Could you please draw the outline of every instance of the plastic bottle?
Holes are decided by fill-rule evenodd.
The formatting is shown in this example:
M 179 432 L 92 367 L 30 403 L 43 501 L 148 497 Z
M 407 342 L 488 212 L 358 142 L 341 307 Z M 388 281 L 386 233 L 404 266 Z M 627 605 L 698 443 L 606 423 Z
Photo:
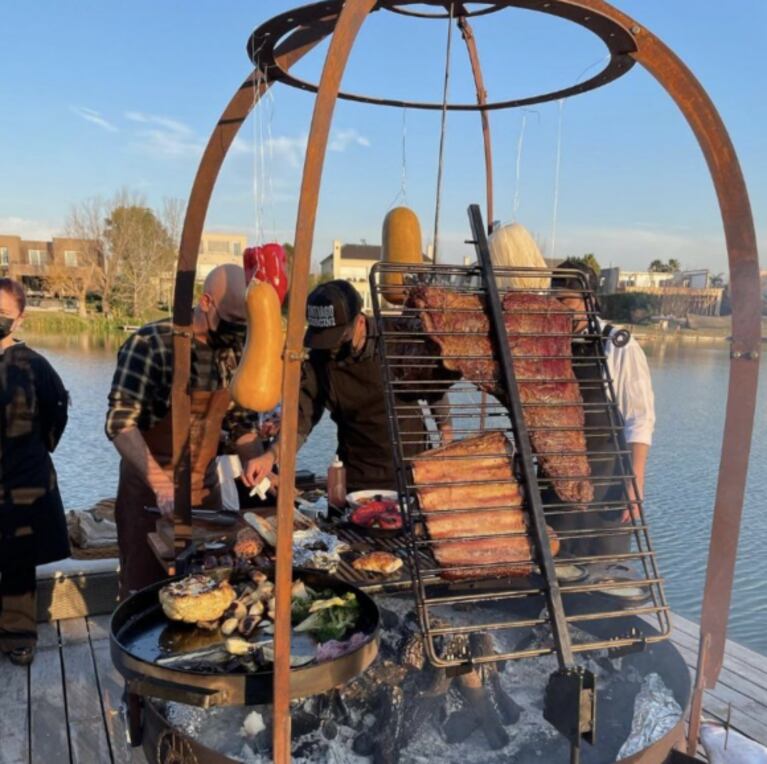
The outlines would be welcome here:
M 347 489 L 346 488 L 346 469 L 337 454 L 328 470 L 327 477 L 327 492 L 329 505 L 342 509 L 346 504 Z

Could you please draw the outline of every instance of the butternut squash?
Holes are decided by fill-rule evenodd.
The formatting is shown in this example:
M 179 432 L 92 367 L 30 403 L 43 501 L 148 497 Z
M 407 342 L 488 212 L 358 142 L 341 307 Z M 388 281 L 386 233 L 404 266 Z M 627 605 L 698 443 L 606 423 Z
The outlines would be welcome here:
M 419 264 L 423 262 L 421 230 L 418 218 L 412 210 L 406 207 L 397 207 L 390 210 L 384 219 L 382 233 L 382 258 L 384 262 L 398 264 Z M 380 280 L 383 286 L 382 293 L 386 300 L 393 304 L 401 304 L 406 300 L 407 289 L 393 287 L 402 287 L 404 274 L 400 272 L 384 272 Z
M 246 293 L 247 334 L 245 347 L 238 367 L 230 385 L 230 392 L 234 401 L 241 407 L 257 412 L 270 412 L 280 401 L 283 366 L 282 354 L 284 345 L 279 296 L 272 283 L 252 279 Z
M 512 267 L 516 268 L 525 267 L 546 269 L 547 265 L 534 239 L 525 227 L 518 223 L 514 223 L 495 230 L 489 238 L 489 246 L 492 263 L 498 267 Z M 499 288 L 511 288 L 535 290 L 544 290 L 550 288 L 550 278 L 547 273 L 539 277 L 533 276 L 523 276 L 499 277 L 497 281 Z

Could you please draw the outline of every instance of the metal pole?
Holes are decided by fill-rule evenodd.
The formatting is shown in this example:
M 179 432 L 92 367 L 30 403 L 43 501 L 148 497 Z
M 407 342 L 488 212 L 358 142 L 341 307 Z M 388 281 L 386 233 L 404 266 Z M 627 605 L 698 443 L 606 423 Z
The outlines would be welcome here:
M 277 543 L 275 572 L 276 600 L 275 636 L 273 757 L 276 764 L 285 764 L 290 761 L 291 723 L 289 710 L 290 692 L 290 666 L 292 546 L 299 382 L 303 357 L 303 341 L 308 280 L 321 177 L 333 113 L 341 80 L 351 49 L 362 24 L 376 4 L 376 0 L 347 0 L 338 18 L 325 61 L 314 110 L 307 146 L 297 218 L 291 274 L 289 309 L 282 391 L 283 415 L 279 450 L 280 480 L 277 509 Z

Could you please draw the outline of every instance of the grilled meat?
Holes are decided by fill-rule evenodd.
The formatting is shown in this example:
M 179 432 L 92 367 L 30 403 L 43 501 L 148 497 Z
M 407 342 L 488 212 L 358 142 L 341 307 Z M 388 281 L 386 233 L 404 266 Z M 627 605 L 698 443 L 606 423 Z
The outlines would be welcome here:
M 571 349 L 572 314 L 557 298 L 524 293 L 507 293 L 503 300 L 504 317 L 526 422 L 542 471 L 551 479 L 554 490 L 563 501 L 581 506 L 593 499 L 593 487 L 589 479 L 591 473 L 586 454 L 583 402 L 570 359 Z M 482 299 L 477 295 L 457 292 L 443 287 L 420 286 L 411 290 L 408 305 L 420 309 L 420 320 L 429 340 L 439 346 L 443 365 L 448 375 L 456 372 L 507 404 L 500 382 L 500 367 L 494 357 L 489 322 Z
M 508 441 L 501 432 L 491 432 L 481 436 L 456 442 L 421 454 L 412 463 L 413 478 L 435 558 L 442 568 L 442 577 L 452 580 L 528 575 L 532 571 L 533 549 L 527 534 L 528 518 L 522 507 L 522 495 L 512 470 Z M 559 547 L 557 538 L 551 535 L 552 553 L 557 554 Z

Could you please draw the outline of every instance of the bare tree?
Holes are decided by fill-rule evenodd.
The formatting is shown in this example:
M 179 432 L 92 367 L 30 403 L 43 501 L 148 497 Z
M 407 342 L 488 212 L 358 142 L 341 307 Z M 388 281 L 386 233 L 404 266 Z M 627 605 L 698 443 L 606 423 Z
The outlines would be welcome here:
M 105 215 L 106 203 L 99 197 L 94 197 L 71 207 L 64 225 L 66 236 L 77 241 L 78 263 L 73 267 L 66 264 L 56 263 L 49 267 L 46 277 L 48 288 L 55 293 L 76 298 L 78 303 L 78 311 L 81 316 L 86 316 L 86 300 L 88 292 L 103 291 L 105 271 Z

